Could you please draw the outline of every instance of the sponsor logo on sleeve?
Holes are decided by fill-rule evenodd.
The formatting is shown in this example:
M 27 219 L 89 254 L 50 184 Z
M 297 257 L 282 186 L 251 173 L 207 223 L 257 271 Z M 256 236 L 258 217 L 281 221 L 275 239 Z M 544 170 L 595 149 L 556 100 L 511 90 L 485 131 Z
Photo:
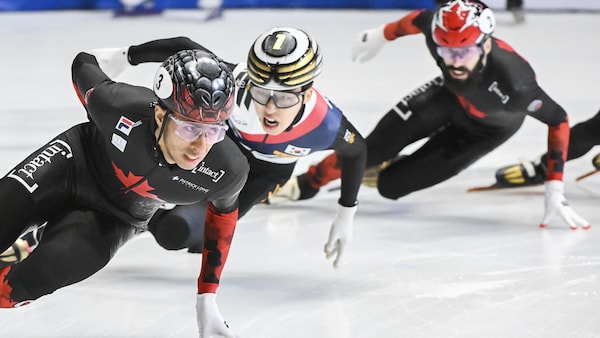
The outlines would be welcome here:
M 510 100 L 510 96 L 503 93 L 498 86 L 498 82 L 497 81 L 493 81 L 488 88 L 488 91 L 496 94 L 500 99 L 503 104 L 505 104 Z
M 347 143 L 352 144 L 355 142 L 355 134 L 347 129 L 346 128 L 343 139 L 347 142 Z
M 538 99 L 534 100 L 528 105 L 527 110 L 529 112 L 534 112 L 538 110 L 542 107 L 542 101 Z
M 38 188 L 38 184 L 35 180 L 35 174 L 39 169 L 52 163 L 54 157 L 60 155 L 67 159 L 73 158 L 72 150 L 69 144 L 64 141 L 58 139 L 49 143 L 49 145 L 38 154 L 20 168 L 14 170 L 6 176 L 10 177 L 20 182 L 31 194 Z
M 122 152 L 124 152 L 127 142 L 124 138 L 114 133 L 112 135 L 111 143 L 118 149 Z
M 121 116 L 115 128 L 116 129 L 124 134 L 128 136 L 133 128 L 137 126 L 141 125 L 141 121 L 134 122 L 123 116 Z

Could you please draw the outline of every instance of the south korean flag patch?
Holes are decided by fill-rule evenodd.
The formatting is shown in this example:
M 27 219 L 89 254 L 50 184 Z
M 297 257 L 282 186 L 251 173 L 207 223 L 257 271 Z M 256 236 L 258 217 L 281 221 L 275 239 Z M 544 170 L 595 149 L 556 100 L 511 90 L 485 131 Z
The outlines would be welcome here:
M 309 148 L 303 148 L 299 147 L 289 144 L 286 148 L 284 152 L 287 154 L 295 156 L 307 156 L 311 151 L 311 149 Z

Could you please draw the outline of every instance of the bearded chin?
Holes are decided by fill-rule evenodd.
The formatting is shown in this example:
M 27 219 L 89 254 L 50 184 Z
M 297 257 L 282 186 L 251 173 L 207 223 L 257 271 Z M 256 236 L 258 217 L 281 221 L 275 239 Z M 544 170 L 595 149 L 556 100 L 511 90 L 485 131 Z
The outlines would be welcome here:
M 481 78 L 481 73 L 483 66 L 482 62 L 480 60 L 472 71 L 467 71 L 468 76 L 465 80 L 456 79 L 450 75 L 449 69 L 445 66 L 441 67 L 442 71 L 444 77 L 445 85 L 449 90 L 456 93 L 460 93 L 474 86 L 478 85 L 479 81 Z

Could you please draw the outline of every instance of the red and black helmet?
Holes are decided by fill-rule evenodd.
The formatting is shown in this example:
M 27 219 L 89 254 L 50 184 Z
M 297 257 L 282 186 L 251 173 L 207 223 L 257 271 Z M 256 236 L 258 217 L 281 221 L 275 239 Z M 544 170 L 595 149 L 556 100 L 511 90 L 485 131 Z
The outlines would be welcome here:
M 169 110 L 187 117 L 193 121 L 210 124 L 221 124 L 232 114 L 235 91 L 235 82 L 231 71 L 221 59 L 210 53 L 199 50 L 182 50 L 166 59 L 159 68 L 154 78 L 153 89 L 159 100 L 159 104 Z
M 439 7 L 434 16 L 432 23 L 432 34 L 434 42 L 438 45 L 444 47 L 453 47 L 453 48 L 477 45 L 483 42 L 489 36 L 494 32 L 496 22 L 492 11 L 482 2 L 475 0 L 452 0 Z

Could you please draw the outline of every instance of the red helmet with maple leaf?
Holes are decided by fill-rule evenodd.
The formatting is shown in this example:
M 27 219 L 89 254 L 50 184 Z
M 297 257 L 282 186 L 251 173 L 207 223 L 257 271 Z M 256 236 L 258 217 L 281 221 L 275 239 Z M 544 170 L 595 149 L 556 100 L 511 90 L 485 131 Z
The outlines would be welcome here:
M 436 44 L 443 47 L 453 47 L 453 48 L 477 45 L 483 42 L 489 36 L 493 33 L 496 24 L 493 12 L 484 3 L 474 0 L 452 0 L 441 6 L 434 15 L 432 23 L 432 35 Z

